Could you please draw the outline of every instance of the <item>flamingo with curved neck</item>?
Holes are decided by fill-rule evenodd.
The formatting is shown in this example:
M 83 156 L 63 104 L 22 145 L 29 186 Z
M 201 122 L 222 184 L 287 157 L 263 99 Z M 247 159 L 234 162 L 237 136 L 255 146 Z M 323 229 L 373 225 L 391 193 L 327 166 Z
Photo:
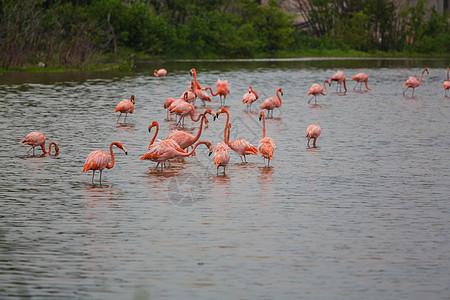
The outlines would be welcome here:
M 190 71 L 190 75 L 193 76 L 194 80 L 195 86 L 196 89 L 200 90 L 202 89 L 200 85 L 197 80 L 196 73 L 195 67 L 194 69 L 193 67 Z
M 92 184 L 94 184 L 94 175 L 96 170 L 100 170 L 100 186 L 101 184 L 102 171 L 106 168 L 109 169 L 113 168 L 115 161 L 114 154 L 112 149 L 113 145 L 124 151 L 127 156 L 127 151 L 122 144 L 117 142 L 110 143 L 110 156 L 106 151 L 97 150 L 90 153 L 87 158 L 82 172 L 85 173 L 90 170 L 93 170 L 92 179 Z
M 258 155 L 258 150 L 247 141 L 243 139 L 238 139 L 230 142 L 231 123 L 228 123 L 227 130 L 228 132 L 226 140 L 227 145 L 234 151 L 239 154 L 242 163 L 247 162 L 246 159 L 246 155 Z
M 250 112 L 251 110 L 251 104 L 257 100 L 258 100 L 259 96 L 258 95 L 252 88 L 252 86 L 249 86 L 249 91 L 243 95 L 242 103 L 245 104 L 247 104 L 247 110 L 249 107 L 250 104 Z
M 307 94 L 308 95 L 312 95 L 314 96 L 310 98 L 308 102 L 309 104 L 314 97 L 315 100 L 315 104 L 317 104 L 317 96 L 320 95 L 327 95 L 328 91 L 327 90 L 326 84 L 327 82 L 330 87 L 330 82 L 327 80 L 325 80 L 323 84 L 323 88 L 321 85 L 317 84 L 313 84 L 309 90 Z M 325 87 L 325 94 L 323 91 Z
M 417 80 L 417 78 L 412 76 L 404 83 L 404 86 L 406 86 L 405 90 L 403 92 L 403 96 L 405 96 L 405 91 L 406 93 L 407 89 L 411 88 L 413 89 L 412 96 L 414 96 L 414 91 L 416 87 L 420 86 L 424 74 L 426 71 L 428 75 L 429 73 L 428 68 L 425 68 L 422 72 L 420 79 L 421 80 Z
M 214 112 L 210 109 L 206 109 L 204 113 L 199 115 L 200 117 L 201 115 L 201 121 L 199 129 L 196 136 L 194 136 L 186 132 L 177 130 L 175 130 L 165 139 L 171 139 L 178 143 L 180 147 L 180 148 L 185 149 L 192 145 L 200 138 L 202 131 L 204 121 L 206 121 L 206 115 L 209 114 L 215 117 L 215 116 Z
M 266 99 L 265 100 L 260 108 L 260 112 L 261 111 L 265 108 L 268 112 L 268 118 L 271 117 L 273 118 L 273 112 L 274 108 L 281 107 L 282 103 L 282 102 L 281 98 L 279 94 L 280 92 L 282 96 L 283 94 L 283 92 L 281 88 L 278 88 L 276 92 L 276 99 L 275 97 L 271 97 Z
M 150 148 L 153 144 L 158 134 L 159 130 L 159 125 L 157 121 L 153 121 L 152 124 L 149 125 L 148 129 L 149 133 L 153 127 L 156 127 L 156 131 L 150 143 L 148 148 L 150 149 Z
M 258 149 L 262 156 L 265 163 L 266 158 L 267 160 L 267 167 L 271 166 L 270 165 L 270 160 L 273 160 L 273 154 L 276 147 L 275 143 L 274 142 L 272 138 L 266 137 L 265 118 L 264 112 L 262 110 L 260 113 L 259 120 L 261 121 L 262 118 L 263 122 L 263 136 L 258 145 Z
M 230 90 L 228 84 L 228 80 L 224 80 L 218 79 L 216 83 L 216 89 L 217 87 L 216 93 L 214 93 L 211 87 L 205 87 L 205 91 L 209 89 L 211 93 L 212 96 L 216 96 L 219 95 L 220 97 L 221 107 L 225 106 L 225 102 L 227 95 L 230 95 Z
M 33 150 L 33 157 L 35 154 L 35 148 L 36 146 L 40 146 L 44 154 L 50 154 L 51 152 L 51 146 L 54 145 L 55 151 L 57 153 L 59 152 L 59 148 L 55 142 L 51 142 L 49 145 L 49 149 L 47 152 L 45 148 L 46 139 L 45 135 L 39 132 L 31 132 L 26 136 L 24 140 L 22 140 L 22 145 L 29 145 L 32 147 L 27 151 L 26 155 L 27 154 L 32 150 Z
M 372 89 L 368 87 L 368 75 L 367 75 L 364 73 L 358 73 L 358 74 L 352 77 L 351 80 L 356 80 L 357 83 L 353 89 L 355 92 L 355 90 L 359 83 L 360 87 L 360 91 L 361 93 L 362 83 L 364 82 L 367 89 L 368 90 L 372 91 Z

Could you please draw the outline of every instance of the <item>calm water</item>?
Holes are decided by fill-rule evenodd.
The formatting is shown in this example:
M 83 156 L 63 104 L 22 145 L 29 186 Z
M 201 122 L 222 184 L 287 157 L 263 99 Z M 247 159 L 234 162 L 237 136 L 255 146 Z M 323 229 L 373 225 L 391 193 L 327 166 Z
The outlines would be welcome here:
M 0 176 L 0 298 L 71 299 L 231 299 L 246 298 L 293 299 L 448 299 L 450 295 L 450 98 L 445 98 L 442 86 L 450 60 L 320 60 L 316 61 L 180 62 L 142 65 L 133 73 L 4 74 L 0 76 L 1 130 L 0 158 L 2 165 Z M 154 172 L 154 162 L 139 160 L 154 133 L 149 134 L 147 127 L 154 119 L 161 124 L 159 138 L 165 138 L 175 126 L 167 120 L 162 104 L 166 97 L 179 97 L 191 80 L 188 70 L 196 66 L 200 85 L 213 87 L 217 78 L 229 79 L 232 94 L 227 98 L 233 126 L 232 139 L 245 138 L 256 146 L 262 135 L 262 125 L 255 112 L 246 112 L 240 100 L 251 84 L 261 97 L 253 111 L 280 86 L 284 90 L 283 105 L 267 123 L 267 135 L 273 138 L 277 146 L 272 168 L 264 168 L 262 157 L 248 156 L 248 164 L 241 164 L 238 154 L 232 153 L 226 176 L 218 176 L 205 147 L 200 146 L 196 156 L 177 162 L 163 172 Z M 309 86 L 331 77 L 339 68 L 349 77 L 361 72 L 368 74 L 372 93 L 353 93 L 354 82 L 348 82 L 349 92 L 345 95 L 336 94 L 334 82 L 328 95 L 319 97 L 317 105 L 307 104 Z M 116 149 L 116 165 L 103 173 L 102 186 L 91 184 L 91 173 L 81 173 L 87 155 L 96 149 L 106 150 L 113 141 L 122 142 L 129 156 Z M 30 156 L 20 142 L 30 131 L 40 131 L 61 147 L 59 156 Z M 117 125 L 113 112 L 118 101 L 136 94 L 135 113 L 127 118 L 128 125 Z M 402 85 L 410 75 L 418 77 L 424 66 L 430 70 L 413 97 L 402 97 Z M 223 139 L 224 115 L 205 130 L 201 139 L 216 143 Z M 319 124 L 323 131 L 316 148 L 306 148 L 305 130 L 309 124 Z M 153 70 L 161 65 L 168 69 L 168 76 L 163 80 L 152 77 Z M 198 124 L 188 120 L 186 130 L 196 134 Z M 208 107 L 218 110 L 218 96 Z

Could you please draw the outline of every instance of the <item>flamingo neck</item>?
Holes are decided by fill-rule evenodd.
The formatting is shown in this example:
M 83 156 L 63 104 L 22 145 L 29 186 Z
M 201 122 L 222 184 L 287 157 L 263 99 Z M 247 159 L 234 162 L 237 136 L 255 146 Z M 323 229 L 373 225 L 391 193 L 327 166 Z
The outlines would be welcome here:
M 225 142 L 229 147 L 230 145 L 230 133 L 231 131 L 229 127 L 227 129 L 227 138 Z
M 256 100 L 260 97 L 258 95 L 255 91 L 254 92 L 252 88 L 251 91 L 254 95 L 255 96 L 255 100 Z
M 371 91 L 372 91 L 372 89 L 368 87 L 368 83 L 366 79 L 365 84 L 366 88 Z
M 206 113 L 202 114 L 202 116 L 199 130 L 197 134 L 194 139 L 194 142 L 196 142 L 199 138 L 201 136 L 203 123 L 205 118 L 206 118 Z
M 156 124 L 156 131 L 149 145 L 149 149 L 150 147 L 154 142 L 158 134 L 159 130 L 159 124 Z
M 190 149 L 192 150 L 186 153 L 183 153 L 179 152 L 179 155 L 182 156 L 189 156 L 193 154 L 198 145 L 202 144 L 206 144 L 208 142 L 204 141 L 203 141 L 196 143 L 192 149 Z
M 110 144 L 110 151 L 111 159 L 110 163 L 106 166 L 107 169 L 111 169 L 114 165 L 115 162 L 114 155 L 112 148 L 113 145 L 117 145 L 117 143 L 115 142 Z
M 327 95 L 327 87 L 326 86 L 327 80 L 325 80 L 324 83 L 325 93 L 322 92 L 322 95 Z
M 214 93 L 211 87 L 206 87 L 205 90 L 209 90 L 208 89 L 210 90 L 212 96 L 217 96 L 219 93 L 218 89 L 216 93 Z
M 346 84 L 346 80 L 344 79 L 343 83 L 345 91 L 346 93 L 347 91 Z
M 277 90 L 276 94 L 279 101 L 278 107 L 280 107 L 282 105 L 282 101 L 280 95 L 279 94 L 279 90 Z
M 263 121 L 263 138 L 267 137 L 266 136 L 265 120 L 265 116 L 263 113 L 262 117 Z
M 424 74 L 425 72 L 425 70 L 423 70 L 423 71 L 419 80 L 418 86 L 419 85 L 420 85 Z
M 226 109 L 225 112 L 227 114 L 227 118 L 224 131 L 224 142 L 228 144 L 227 134 L 227 130 L 229 122 L 230 116 L 229 117 L 229 113 Z
M 196 78 L 196 70 L 194 70 L 193 75 L 195 86 L 196 88 L 200 90 L 201 88 L 201 87 L 198 82 Z

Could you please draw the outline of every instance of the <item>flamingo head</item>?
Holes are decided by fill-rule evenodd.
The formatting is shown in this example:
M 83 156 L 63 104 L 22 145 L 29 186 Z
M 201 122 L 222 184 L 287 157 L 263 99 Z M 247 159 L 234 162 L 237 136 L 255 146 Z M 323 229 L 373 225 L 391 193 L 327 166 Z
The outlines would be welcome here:
M 228 112 L 226 108 L 221 108 L 220 110 L 216 112 L 216 116 L 217 120 L 219 116 L 221 113 L 228 113 Z
M 331 84 L 329 80 L 325 80 L 324 84 L 325 83 L 328 83 L 329 86 L 331 86 Z
M 133 95 L 131 95 L 130 100 L 134 105 L 135 103 L 135 96 Z
M 151 132 L 151 128 L 153 127 L 157 127 L 158 125 L 157 121 L 153 121 L 151 125 L 149 125 L 148 130 L 150 132 Z
M 120 149 L 124 151 L 125 155 L 127 155 L 127 151 L 123 146 L 121 143 L 115 143 L 116 146 Z
M 189 91 L 185 91 L 183 94 L 183 100 L 187 102 L 189 93 L 187 92 Z
M 260 113 L 259 118 L 260 122 L 262 118 L 265 118 L 264 111 L 261 110 Z
M 203 143 L 209 148 L 207 149 L 211 150 L 211 143 L 206 141 L 206 142 Z M 211 154 L 211 151 L 210 152 Z
M 189 89 L 189 91 L 193 92 L 194 88 L 194 81 L 191 81 L 190 85 L 188 89 Z
M 428 75 L 429 73 L 428 68 L 426 68 L 423 70 L 427 72 Z
M 214 119 L 216 116 L 216 114 L 211 110 L 213 109 L 208 109 L 206 110 L 205 110 L 204 114 L 209 114 L 213 116 Z
M 279 88 L 278 87 L 277 92 L 280 92 L 282 96 L 283 95 L 284 95 L 282 90 L 283 89 Z
M 190 71 L 190 75 L 192 76 L 196 75 L 196 71 L 195 68 L 192 68 Z
M 249 94 L 253 93 L 252 92 L 252 86 L 249 86 Z

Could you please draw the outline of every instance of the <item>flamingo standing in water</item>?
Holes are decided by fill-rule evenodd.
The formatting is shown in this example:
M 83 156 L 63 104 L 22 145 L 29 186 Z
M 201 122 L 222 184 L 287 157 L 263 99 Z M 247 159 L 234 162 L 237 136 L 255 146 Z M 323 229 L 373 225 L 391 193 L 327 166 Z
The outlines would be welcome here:
M 117 106 L 114 112 L 115 113 L 119 111 L 120 113 L 119 118 L 118 116 L 117 123 L 118 123 L 122 113 L 125 113 L 125 117 L 124 122 L 126 122 L 126 118 L 128 113 L 132 113 L 134 112 L 135 96 L 133 95 L 131 95 L 130 100 L 126 99 L 122 100 Z
M 403 96 L 405 96 L 405 91 L 406 93 L 407 89 L 411 88 L 413 89 L 412 96 L 413 98 L 415 88 L 419 86 L 421 83 L 424 74 L 426 71 L 428 75 L 430 73 L 426 67 L 422 72 L 420 79 L 421 80 L 417 80 L 417 78 L 412 76 L 404 83 L 404 86 L 406 86 L 405 90 L 403 92 Z
M 197 87 L 198 86 L 194 83 L 196 82 L 192 82 L 191 84 L 191 88 L 193 92 L 196 96 L 197 97 L 202 101 L 204 107 L 206 105 L 206 101 L 211 102 L 212 102 L 212 100 L 208 95 L 205 90 L 202 89 Z
M 265 159 L 267 159 L 268 163 L 267 162 L 267 166 L 268 168 L 270 164 L 270 160 L 273 160 L 273 154 L 276 147 L 275 143 L 274 142 L 272 138 L 266 137 L 265 131 L 266 133 L 265 122 L 265 116 L 263 111 L 260 112 L 259 120 L 263 119 L 263 136 L 261 140 L 259 141 L 258 148 L 265 163 Z
M 178 148 L 168 146 L 168 143 L 176 143 L 172 140 L 168 139 L 155 144 L 150 148 L 148 152 L 143 155 L 139 160 L 150 160 L 158 163 L 155 168 L 156 171 L 160 163 L 163 170 L 164 166 L 164 162 L 170 159 L 173 159 L 179 157 L 185 157 L 189 156 L 193 154 L 198 145 L 204 144 L 210 149 L 212 143 L 205 141 L 201 141 L 196 143 L 193 148 L 190 152 L 186 152 L 178 146 Z
M 358 73 L 358 74 L 352 77 L 351 80 L 356 80 L 357 83 L 353 89 L 355 92 L 355 90 L 359 83 L 360 85 L 360 91 L 361 93 L 362 83 L 364 82 L 367 89 L 371 91 L 372 91 L 372 89 L 368 87 L 368 75 L 367 75 L 364 73 Z
M 22 145 L 29 145 L 32 147 L 27 151 L 26 155 L 27 154 L 32 150 L 33 150 L 33 157 L 35 154 L 35 148 L 36 146 L 40 146 L 44 154 L 50 154 L 51 150 L 51 146 L 54 145 L 55 151 L 57 154 L 59 151 L 59 147 L 55 144 L 57 143 L 51 142 L 49 145 L 49 149 L 50 150 L 46 151 L 45 146 L 46 139 L 45 135 L 39 132 L 30 132 L 25 138 L 22 142 Z
M 182 102 L 177 102 L 175 106 L 175 101 L 171 106 L 169 111 L 171 114 L 175 114 L 179 116 L 180 116 L 180 118 L 176 125 L 179 126 L 184 126 L 184 118 L 189 115 L 190 116 L 192 121 L 196 122 L 200 120 L 201 116 L 200 114 L 197 118 L 194 117 L 195 111 L 195 107 L 191 104 L 184 101 L 180 101 Z
M 334 76 L 330 78 L 330 87 L 332 81 L 336 81 L 339 85 L 339 91 L 341 94 L 341 87 L 343 83 L 343 85 L 345 90 L 344 93 L 348 92 L 347 91 L 346 84 L 346 79 L 345 74 L 341 71 L 337 71 L 334 75 Z M 337 91 L 338 85 L 337 87 L 336 85 L 336 93 Z
M 206 115 L 209 114 L 213 116 L 213 118 L 215 118 L 215 114 L 211 109 L 207 109 L 202 115 L 201 113 L 201 121 L 200 125 L 199 130 L 196 136 L 194 136 L 186 132 L 177 130 L 175 130 L 165 139 L 171 139 L 175 141 L 182 149 L 186 149 L 191 146 L 200 138 L 202 131 L 202 127 L 203 123 L 206 119 Z
M 445 92 L 445 96 L 448 97 L 447 94 L 448 90 L 450 90 L 450 85 L 449 74 L 449 70 L 450 70 L 448 67 L 447 69 L 447 79 L 448 80 L 444 81 L 443 85 Z
M 281 88 L 278 88 L 276 92 L 277 98 L 273 97 L 268 98 L 264 100 L 263 104 L 261 105 L 260 110 L 261 112 L 264 108 L 265 109 L 268 111 L 268 118 L 271 116 L 273 119 L 273 112 L 274 108 L 281 107 L 282 103 L 281 98 L 279 94 L 280 92 L 282 96 L 283 94 L 283 92 Z M 272 112 L 271 114 L 269 113 Z
M 258 100 L 259 96 L 258 95 L 252 88 L 252 86 L 249 86 L 249 91 L 243 95 L 242 103 L 245 104 L 247 104 L 247 111 L 249 108 L 249 104 L 250 106 L 250 112 L 251 110 L 251 104 L 257 100 Z
M 309 145 L 310 139 L 313 139 L 313 147 L 316 147 L 316 141 L 318 137 L 319 137 L 321 133 L 321 129 L 320 126 L 316 125 L 310 125 L 307 127 L 306 134 L 306 138 L 308 139 L 308 143 L 307 144 L 309 148 Z
M 100 170 L 100 186 L 101 184 L 101 180 L 102 172 L 105 168 L 109 169 L 113 168 L 115 162 L 114 155 L 112 148 L 113 145 L 117 146 L 120 149 L 124 151 L 127 156 L 127 151 L 122 145 L 122 143 L 114 142 L 110 144 L 111 161 L 109 164 L 110 159 L 110 155 L 105 151 L 97 150 L 90 153 L 87 158 L 82 172 L 85 173 L 90 170 L 93 170 L 92 180 L 92 184 L 94 184 L 94 175 L 96 170 Z
M 165 101 L 163 106 L 167 113 L 166 119 L 169 119 L 169 107 L 174 103 L 172 102 L 176 101 L 176 99 L 172 97 L 167 97 Z M 172 120 L 172 115 L 170 115 L 170 119 Z
M 223 174 L 225 175 L 226 170 L 226 166 L 228 165 L 230 158 L 230 148 L 227 144 L 227 127 L 229 123 L 229 113 L 227 109 L 223 108 L 216 112 L 216 118 L 218 118 L 221 113 L 225 113 L 227 114 L 227 118 L 224 131 L 224 141 L 222 142 L 217 143 L 210 151 L 209 155 L 213 155 L 213 160 L 217 169 L 217 177 L 218 175 L 218 170 L 221 165 L 223 168 Z
M 166 69 L 160 69 L 158 70 L 154 70 L 154 76 L 162 78 L 164 78 L 165 75 L 166 77 L 167 71 Z
M 234 151 L 240 155 L 241 161 L 243 164 L 245 159 L 245 163 L 247 163 L 246 159 L 246 155 L 258 155 L 258 150 L 247 141 L 243 139 L 238 139 L 231 142 L 229 141 L 230 139 L 231 123 L 228 123 L 227 129 L 228 131 L 227 140 L 225 141 L 230 148 Z
M 312 93 L 313 97 L 308 101 L 309 104 L 314 97 L 315 100 L 315 104 L 317 104 L 317 103 L 316 99 L 317 95 L 327 95 L 327 89 L 326 84 L 327 82 L 329 86 L 331 85 L 329 81 L 327 80 L 325 80 L 323 84 L 325 86 L 323 87 L 318 84 L 313 84 L 309 90 L 307 94 L 307 95 L 311 95 Z M 325 94 L 323 91 L 324 87 L 325 89 Z
M 217 87 L 216 93 L 214 93 L 210 87 L 205 87 L 205 91 L 209 89 L 211 93 L 212 96 L 216 96 L 219 95 L 220 97 L 221 107 L 225 106 L 225 102 L 227 95 L 230 95 L 230 91 L 229 87 L 228 80 L 224 80 L 218 79 L 216 83 L 216 87 Z M 223 101 L 222 99 L 223 96 Z

